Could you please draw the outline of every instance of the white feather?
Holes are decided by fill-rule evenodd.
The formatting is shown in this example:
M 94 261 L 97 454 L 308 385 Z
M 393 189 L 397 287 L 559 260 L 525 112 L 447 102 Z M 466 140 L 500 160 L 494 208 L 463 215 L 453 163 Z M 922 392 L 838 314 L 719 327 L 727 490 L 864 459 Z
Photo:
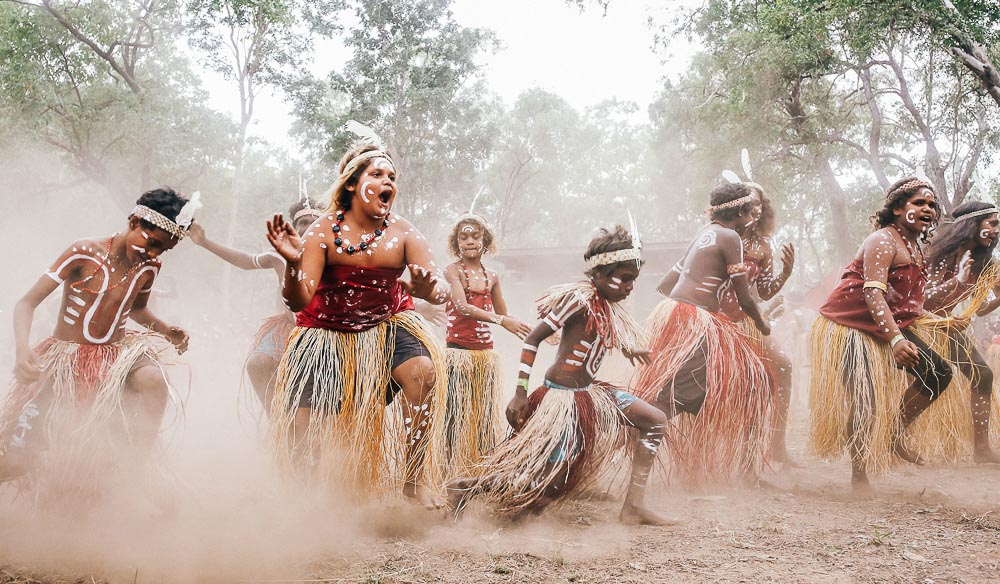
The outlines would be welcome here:
M 485 189 L 485 186 L 482 186 L 475 195 L 471 205 L 470 206 L 469 213 L 473 213 L 477 202 L 479 198 Z
M 203 205 L 200 200 L 200 191 L 195 191 L 191 196 L 190 200 L 184 205 L 178 214 L 175 222 L 181 227 L 186 229 L 189 228 L 194 219 L 194 217 L 197 212 Z
M 739 184 L 743 182 L 736 173 L 732 171 L 727 169 L 722 172 L 722 176 L 729 182 L 735 184 Z
M 637 224 L 630 210 L 627 210 L 627 214 L 629 219 L 629 228 L 632 236 L 633 242 L 633 247 L 637 249 L 641 249 L 641 242 L 640 235 L 638 229 Z
M 753 179 L 752 172 L 748 150 L 744 147 L 741 152 L 741 161 L 744 172 L 748 180 L 752 181 Z
M 381 137 L 373 130 L 369 127 L 354 120 L 349 120 L 344 124 L 343 129 L 354 134 L 362 140 L 380 147 L 381 148 L 383 144 Z

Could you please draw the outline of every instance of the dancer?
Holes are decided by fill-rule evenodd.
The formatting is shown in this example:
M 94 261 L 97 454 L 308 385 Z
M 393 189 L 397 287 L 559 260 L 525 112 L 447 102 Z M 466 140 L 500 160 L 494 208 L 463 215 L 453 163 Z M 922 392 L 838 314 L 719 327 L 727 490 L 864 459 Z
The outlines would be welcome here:
M 868 474 L 881 471 L 891 465 L 893 455 L 915 464 L 922 461 L 904 444 L 904 431 L 950 384 L 953 370 L 916 332 L 916 322 L 924 313 L 924 292 L 926 269 L 922 247 L 939 216 L 939 205 L 930 184 L 911 176 L 895 182 L 888 190 L 883 207 L 873 218 L 876 230 L 868 236 L 823 307 L 812 331 L 811 438 L 818 455 L 835 456 L 846 448 L 852 463 L 852 487 L 858 495 L 871 493 Z M 914 379 L 907 383 L 907 373 Z
M 283 307 L 279 313 L 265 319 L 255 335 L 251 350 L 246 359 L 244 367 L 250 379 L 251 385 L 269 418 L 273 393 L 275 374 L 288 337 L 295 323 L 294 313 Z M 231 248 L 208 238 L 200 224 L 194 223 L 191 228 L 190 235 L 192 241 L 230 264 L 243 270 L 269 269 L 276 273 L 280 287 L 285 271 L 285 260 L 273 251 L 255 254 Z M 308 199 L 300 199 L 287 210 L 293 228 L 301 238 L 311 224 L 321 215 L 321 210 L 314 208 Z
M 776 215 L 774 207 L 761 186 L 755 183 L 747 182 L 757 195 L 754 212 L 757 219 L 743 231 L 743 257 L 747 270 L 747 281 L 751 290 L 760 300 L 769 301 L 781 291 L 791 274 L 794 266 L 795 252 L 791 243 L 781 246 L 782 266 L 780 273 L 775 274 L 771 236 L 775 231 Z M 771 446 L 771 459 L 792 467 L 801 466 L 791 459 L 787 451 L 785 438 L 792 385 L 792 363 L 771 336 L 764 336 L 741 308 L 734 289 L 730 286 L 722 297 L 721 308 L 724 314 L 739 325 L 740 329 L 753 340 L 770 366 L 775 378 L 777 393 L 775 402 L 774 423 Z
M 586 281 L 554 287 L 539 302 L 542 321 L 525 339 L 515 395 L 507 407 L 507 417 L 516 432 L 478 465 L 479 477 L 454 479 L 448 485 L 450 507 L 458 514 L 472 497 L 485 494 L 496 506 L 499 512 L 516 516 L 540 512 L 595 479 L 620 443 L 621 433 L 627 424 L 638 429 L 628 491 L 619 518 L 626 523 L 662 525 L 669 521 L 647 508 L 643 499 L 649 472 L 663 433 L 666 417 L 653 406 L 612 385 L 594 379 L 608 349 L 619 348 L 630 361 L 648 361 L 648 351 L 640 348 L 640 332 L 620 303 L 629 296 L 640 270 L 641 258 L 638 242 L 620 225 L 611 230 L 602 229 L 590 243 L 584 256 L 588 265 Z M 547 370 L 543 385 L 527 395 L 529 380 L 539 343 L 560 330 L 562 334 L 555 363 Z
M 638 396 L 652 400 L 669 418 L 681 413 L 688 414 L 670 429 L 667 442 L 671 450 L 672 471 L 690 485 L 735 479 L 759 485 L 758 473 L 768 462 L 768 446 L 772 426 L 770 420 L 773 386 L 773 378 L 761 355 L 731 320 L 720 313 L 720 300 L 731 287 L 742 310 L 765 337 L 771 332 L 751 294 L 741 235 L 757 220 L 757 192 L 742 182 L 717 187 L 710 195 L 710 223 L 699 232 L 683 256 L 656 288 L 665 296 L 649 318 L 652 362 L 636 371 L 634 385 Z
M 925 308 L 943 317 L 958 316 L 958 324 L 948 330 L 945 340 L 938 349 L 963 375 L 955 381 L 953 388 L 924 415 L 913 431 L 927 457 L 936 457 L 954 460 L 972 450 L 974 462 L 1000 463 L 1000 456 L 990 447 L 990 418 L 994 375 L 967 327 L 972 314 L 984 315 L 996 308 L 996 303 L 986 304 L 988 296 L 1000 285 L 1000 275 L 992 257 L 1000 230 L 997 207 L 990 203 L 972 201 L 957 206 L 952 213 L 953 221 L 944 225 L 935 235 L 929 256 L 929 278 L 926 290 Z
M 432 393 L 445 390 L 444 358 L 430 327 L 413 309 L 413 296 L 441 305 L 450 291 L 435 265 L 428 242 L 409 221 L 390 212 L 397 193 L 395 167 L 389 154 L 377 143 L 351 148 L 342 158 L 328 209 L 302 237 L 278 214 L 268 224 L 268 239 L 286 263 L 282 293 L 289 309 L 298 313 L 278 369 L 272 408 L 274 440 L 279 464 L 288 464 L 312 484 L 332 487 L 346 482 L 349 489 L 366 494 L 397 489 L 429 508 L 439 506 L 433 489 L 442 482 L 437 448 L 429 448 Z M 398 404 L 396 415 L 386 415 L 390 404 Z M 410 281 L 398 280 L 409 266 Z M 405 429 L 392 426 L 395 419 L 406 425 Z
M 181 353 L 188 347 L 188 334 L 180 328 L 162 323 L 146 305 L 161 264 L 159 257 L 184 238 L 200 202 L 186 200 L 171 189 L 155 189 L 142 194 L 129 217 L 126 231 L 106 238 L 86 239 L 72 243 L 19 301 L 14 308 L 14 334 L 16 346 L 15 379 L 0 418 L 0 480 L 22 478 L 36 488 L 37 497 L 57 496 L 68 491 L 97 495 L 113 476 L 138 470 L 154 446 L 170 391 L 163 369 L 165 338 Z M 52 335 L 33 348 L 28 343 L 34 314 L 39 304 L 61 285 L 63 289 L 58 321 Z M 126 329 L 128 318 L 147 329 L 142 332 Z
M 503 438 L 499 358 L 493 350 L 493 339 L 488 323 L 496 324 L 522 339 L 532 330 L 527 324 L 508 313 L 497 272 L 486 268 L 482 262 L 483 254 L 495 252 L 494 234 L 481 216 L 470 212 L 459 217 L 448 239 L 449 251 L 458 260 L 445 268 L 445 275 L 451 288 L 451 298 L 446 306 L 448 318 L 447 333 L 447 360 L 448 388 L 446 399 L 437 402 L 443 406 L 443 423 L 437 427 L 445 432 L 451 471 L 458 472 L 476 463 Z

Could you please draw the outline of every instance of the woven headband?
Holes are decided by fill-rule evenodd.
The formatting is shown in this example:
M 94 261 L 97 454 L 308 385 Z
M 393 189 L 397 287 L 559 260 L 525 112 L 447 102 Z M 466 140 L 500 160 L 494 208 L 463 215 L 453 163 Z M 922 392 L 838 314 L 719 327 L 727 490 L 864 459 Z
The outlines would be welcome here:
M 595 268 L 601 266 L 608 265 L 633 260 L 641 260 L 641 252 L 639 248 L 631 248 L 598 254 L 586 260 L 589 268 Z
M 1000 212 L 1000 209 L 994 206 L 991 206 L 984 209 L 969 213 L 955 218 L 955 221 L 963 220 L 969 218 L 986 215 L 993 214 Z
M 934 190 L 930 184 L 920 179 L 912 179 L 900 185 L 891 191 L 888 192 L 886 196 L 887 199 L 897 192 L 904 190 L 911 190 L 923 187 L 923 188 L 927 188 L 933 192 Z
M 350 176 L 362 162 L 375 158 L 386 158 L 393 167 L 394 172 L 395 170 L 394 163 L 388 153 L 380 149 L 366 151 L 353 158 L 345 165 L 344 170 L 341 174 L 341 178 L 344 179 Z
M 745 196 L 717 205 L 709 207 L 709 212 L 713 212 L 744 205 L 744 204 L 753 202 L 756 195 L 754 192 Z
M 157 211 L 143 205 L 137 205 L 133 210 L 130 215 L 146 221 L 151 224 L 167 232 L 176 239 L 181 240 L 187 235 L 187 230 Z

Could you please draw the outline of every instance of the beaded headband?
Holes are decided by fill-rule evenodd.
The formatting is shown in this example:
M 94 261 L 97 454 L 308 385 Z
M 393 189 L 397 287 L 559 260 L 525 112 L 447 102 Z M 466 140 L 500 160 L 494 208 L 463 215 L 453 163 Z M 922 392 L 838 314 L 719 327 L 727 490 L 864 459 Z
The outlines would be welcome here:
M 350 160 L 345 166 L 344 170 L 341 174 L 341 178 L 346 178 L 350 176 L 362 162 L 375 158 L 386 158 L 393 167 L 394 172 L 395 170 L 395 166 L 390 156 L 383 150 L 377 149 L 363 152 Z
M 301 217 L 308 216 L 320 217 L 323 213 L 319 210 L 307 206 L 294 214 L 292 221 L 294 222 L 301 218 Z
M 920 188 L 927 188 L 933 192 L 934 190 L 930 184 L 920 179 L 912 179 L 900 185 L 891 191 L 888 192 L 886 196 L 887 199 L 897 192 L 903 190 L 908 190 Z
M 137 205 L 133 210 L 130 215 L 146 221 L 165 231 L 178 240 L 183 240 L 187 233 L 187 228 L 182 227 L 162 214 L 150 208 L 143 205 Z
M 1000 209 L 994 206 L 991 206 L 984 209 L 969 213 L 955 218 L 955 221 L 963 220 L 969 218 L 985 215 L 994 214 L 1000 212 Z
M 587 264 L 589 268 L 595 268 L 601 266 L 608 265 L 633 260 L 641 260 L 641 252 L 639 248 L 631 248 L 598 254 L 588 259 Z
M 709 207 L 708 211 L 713 212 L 735 207 L 738 207 L 753 201 L 756 196 L 755 192 L 745 196 L 717 205 Z

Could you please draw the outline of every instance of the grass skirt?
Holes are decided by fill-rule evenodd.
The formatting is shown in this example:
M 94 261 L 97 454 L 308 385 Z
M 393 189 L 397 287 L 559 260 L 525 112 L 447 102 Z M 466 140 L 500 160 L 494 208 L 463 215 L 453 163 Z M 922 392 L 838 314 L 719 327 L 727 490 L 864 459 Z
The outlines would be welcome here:
M 611 385 L 597 382 L 588 389 L 575 391 L 541 386 L 529 394 L 529 416 L 523 427 L 501 443 L 472 470 L 489 485 L 485 498 L 501 513 L 515 514 L 539 504 L 558 504 L 576 490 L 600 477 L 605 464 L 613 460 L 617 449 L 622 447 L 621 435 L 626 427 L 624 418 L 616 403 Z
M 662 408 L 664 404 L 670 404 L 667 414 L 672 417 L 665 438 L 666 449 L 671 455 L 670 474 L 689 486 L 737 479 L 749 473 L 756 473 L 769 464 L 769 445 L 771 437 L 774 385 L 772 374 L 757 348 L 728 318 L 686 303 L 664 298 L 654 310 L 647 324 L 653 358 L 651 364 L 637 369 L 632 383 L 637 396 Z M 674 398 L 674 379 L 695 352 L 703 347 L 706 353 L 706 382 L 704 402 L 698 415 L 678 414 Z M 670 392 L 658 402 L 661 392 Z
M 471 350 L 448 348 L 446 352 L 448 386 L 445 400 L 438 400 L 435 405 L 443 422 L 437 427 L 446 433 L 444 439 L 449 455 L 449 475 L 456 476 L 466 473 L 503 439 L 506 428 L 503 411 L 499 355 L 491 350 Z
M 88 345 L 47 338 L 34 348 L 41 360 L 42 374 L 36 381 L 26 385 L 14 380 L 0 416 L 0 454 L 13 453 L 13 449 L 39 447 L 40 459 L 30 461 L 32 471 L 18 479 L 19 486 L 38 500 L 68 494 L 98 495 L 122 471 L 119 454 L 132 442 L 125 421 L 135 415 L 126 406 L 126 382 L 136 366 L 148 363 L 159 367 L 165 378 L 166 352 L 172 350 L 167 341 L 155 334 L 129 331 L 119 342 L 101 345 Z M 172 400 L 176 403 L 180 402 L 168 384 Z
M 387 406 L 390 384 L 391 362 L 397 330 L 405 330 L 414 335 L 430 352 L 436 377 L 433 393 L 427 402 L 432 404 L 446 389 L 445 360 L 430 325 L 414 311 L 404 311 L 363 332 L 342 332 L 316 328 L 294 327 L 279 365 L 273 403 L 272 442 L 277 465 L 283 471 L 323 490 L 341 490 L 352 496 L 380 496 L 399 493 L 405 480 L 412 478 L 432 489 L 441 485 L 444 479 L 444 444 L 430 437 L 443 434 L 432 431 L 437 423 L 432 411 L 426 429 L 417 429 L 424 454 L 422 475 L 414 477 L 414 469 L 408 468 L 405 456 L 408 442 L 405 420 L 411 415 L 401 391 Z M 298 445 L 292 432 L 294 416 L 303 393 L 309 391 L 314 395 L 308 426 Z

